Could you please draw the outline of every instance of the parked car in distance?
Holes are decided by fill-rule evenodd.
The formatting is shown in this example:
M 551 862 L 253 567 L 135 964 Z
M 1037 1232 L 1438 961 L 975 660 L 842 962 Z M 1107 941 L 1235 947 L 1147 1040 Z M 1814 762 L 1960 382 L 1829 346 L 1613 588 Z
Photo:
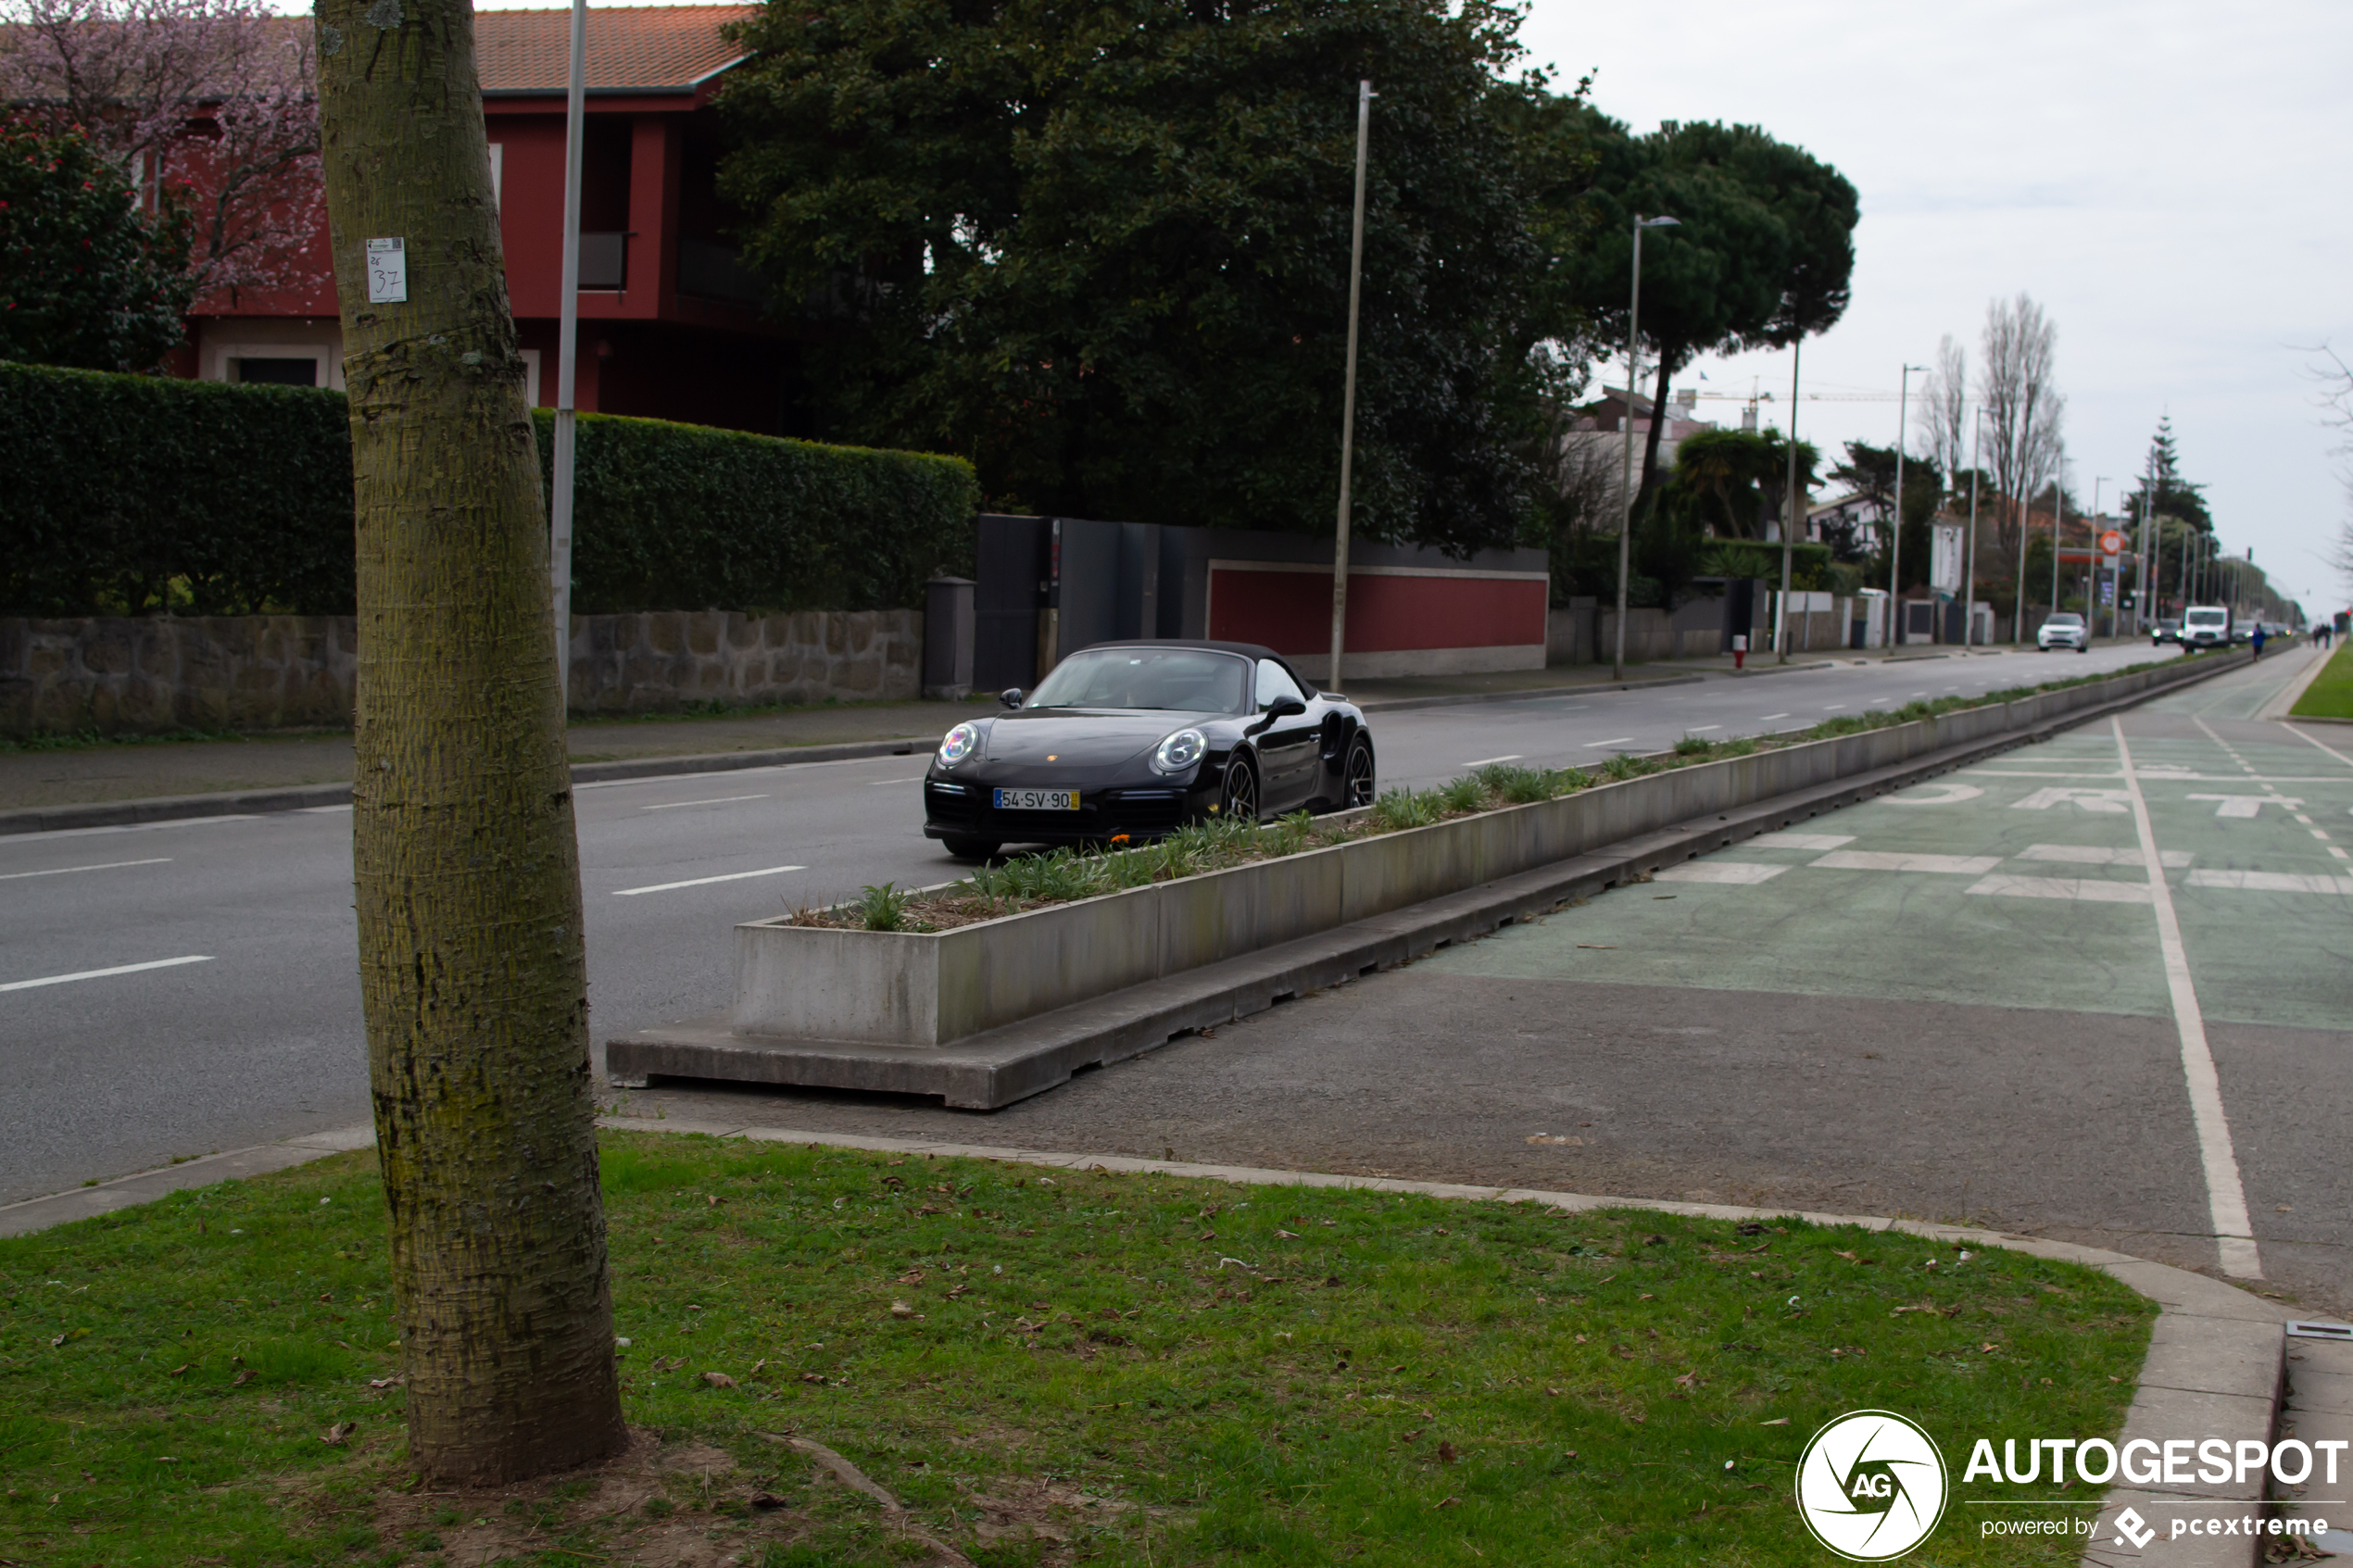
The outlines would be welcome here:
M 2180 643 L 2182 621 L 2178 619 L 2161 619 L 2151 627 L 2152 646 L 2161 646 L 2166 643 Z
M 1315 691 L 1280 656 L 1258 645 L 1157 638 L 1097 644 L 1065 657 L 1030 693 L 1010 688 L 1000 699 L 1009 711 L 959 724 L 942 739 L 925 780 L 925 833 L 959 858 L 987 858 L 1007 844 L 1081 845 L 1159 837 L 1189 823 L 1225 817 L 1258 821 L 1301 809 L 1322 811 L 1370 805 L 1377 794 L 1374 744 L 1362 710 L 1340 696 Z
M 2057 612 L 2046 617 L 2037 633 L 2038 646 L 2043 652 L 2059 648 L 2072 648 L 2079 652 L 2089 653 L 2090 632 L 2082 616 L 2073 612 Z
M 2180 640 L 2185 647 L 2227 647 L 2233 640 L 2230 611 L 2224 607 L 2194 607 L 2186 608 L 2183 620 Z

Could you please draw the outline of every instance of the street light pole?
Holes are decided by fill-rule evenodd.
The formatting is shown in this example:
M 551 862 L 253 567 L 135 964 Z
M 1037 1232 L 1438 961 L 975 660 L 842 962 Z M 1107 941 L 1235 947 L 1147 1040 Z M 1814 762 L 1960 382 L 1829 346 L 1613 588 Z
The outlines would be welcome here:
M 1370 103 L 1374 95 L 1370 80 L 1360 80 L 1358 143 L 1355 170 L 1350 286 L 1345 357 L 1343 428 L 1334 556 L 1329 684 L 1332 691 L 1340 690 L 1345 629 L 1351 527 L 1353 419 L 1358 348 L 1360 292 L 1365 219 Z
M 1633 474 L 1633 407 L 1640 381 L 1639 345 L 1639 305 L 1642 232 L 1645 228 L 1677 226 L 1680 220 L 1666 215 L 1646 219 L 1638 216 L 1633 220 L 1629 336 L 1629 372 L 1623 420 L 1624 444 L 1621 523 L 1617 587 L 1617 611 L 1613 661 L 1613 679 L 1622 679 L 1627 620 L 1630 532 L 1634 503 Z M 1654 407 L 1653 420 L 1659 419 L 1662 410 Z
M 550 569 L 560 708 L 568 708 L 571 588 L 573 518 L 578 269 L 585 105 L 585 0 L 571 0 L 566 122 L 565 180 L 560 282 L 558 382 L 554 419 L 550 521 Z
M 1896 452 L 1894 517 L 1891 528 L 1888 646 L 1892 651 L 1901 639 L 1896 616 L 1900 607 L 1900 554 L 1908 398 L 1908 375 L 1915 370 L 1925 371 L 1926 367 L 1914 367 L 1906 363 L 1902 366 L 1899 396 L 1899 436 Z
M 2023 499 L 2020 503 L 2020 555 L 2018 584 L 2014 604 L 2013 644 L 2022 647 L 2024 644 L 2023 626 L 2024 584 L 2032 508 Z M 2057 446 L 2053 478 L 2054 498 L 2054 580 L 2056 595 L 2056 566 L 2064 513 L 2064 471 L 2066 459 L 2063 442 Z
M 1791 412 L 1789 422 L 1787 480 L 1788 494 L 1782 530 L 1782 552 L 1780 595 L 1776 632 L 1777 661 L 1784 665 L 1789 661 L 1790 621 L 1789 596 L 1791 592 L 1794 531 L 1799 526 L 1797 469 L 1797 421 L 1802 335 L 1793 345 L 1793 366 Z
M 1979 449 L 1985 409 L 1980 406 L 1972 421 L 1971 443 L 1971 474 L 1969 536 L 1965 556 L 1966 564 L 1962 587 L 1963 630 L 1962 646 L 1966 647 L 1973 644 L 1973 602 L 1978 527 Z

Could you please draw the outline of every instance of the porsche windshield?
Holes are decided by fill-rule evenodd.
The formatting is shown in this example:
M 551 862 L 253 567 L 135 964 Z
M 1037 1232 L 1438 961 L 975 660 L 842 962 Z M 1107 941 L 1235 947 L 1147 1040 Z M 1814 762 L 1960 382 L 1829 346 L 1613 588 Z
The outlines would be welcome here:
M 1120 647 L 1079 651 L 1057 665 L 1023 704 L 1026 709 L 1088 708 L 1234 713 L 1248 711 L 1248 661 L 1221 652 L 1182 648 Z

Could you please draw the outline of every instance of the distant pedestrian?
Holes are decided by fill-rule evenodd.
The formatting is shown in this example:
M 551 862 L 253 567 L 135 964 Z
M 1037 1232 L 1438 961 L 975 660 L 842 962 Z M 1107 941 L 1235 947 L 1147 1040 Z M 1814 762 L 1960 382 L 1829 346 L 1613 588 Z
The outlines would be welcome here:
M 2324 621 L 2316 626 L 2315 634 L 2317 646 L 2324 650 L 2331 646 L 2334 630 L 2333 622 Z
M 2254 659 L 2259 661 L 2266 638 L 2266 630 L 2262 622 L 2258 621 L 2251 632 L 2250 640 Z

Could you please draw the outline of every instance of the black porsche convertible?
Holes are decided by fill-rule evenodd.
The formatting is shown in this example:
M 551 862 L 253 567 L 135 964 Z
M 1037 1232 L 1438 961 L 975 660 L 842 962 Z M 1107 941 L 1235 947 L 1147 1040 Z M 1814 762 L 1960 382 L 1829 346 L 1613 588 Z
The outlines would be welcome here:
M 957 857 L 986 858 L 1006 844 L 1100 844 L 1123 834 L 1139 842 L 1214 816 L 1260 820 L 1302 809 L 1320 811 L 1370 804 L 1377 792 L 1374 746 L 1362 711 L 1340 696 L 1314 691 L 1280 656 L 1256 645 L 1188 640 L 1142 640 L 1097 644 L 1063 659 L 1029 694 L 1014 688 L 1001 695 L 1007 712 L 958 724 L 940 743 L 925 782 L 925 833 Z

